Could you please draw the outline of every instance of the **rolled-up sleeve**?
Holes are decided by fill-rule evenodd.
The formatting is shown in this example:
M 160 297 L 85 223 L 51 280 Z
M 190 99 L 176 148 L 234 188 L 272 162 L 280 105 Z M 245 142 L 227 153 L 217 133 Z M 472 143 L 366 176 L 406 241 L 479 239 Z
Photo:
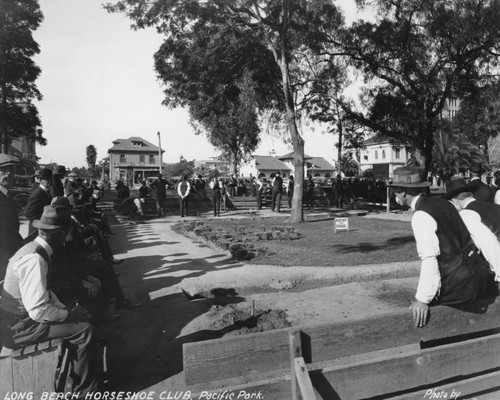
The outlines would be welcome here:
M 48 268 L 47 262 L 39 254 L 33 254 L 24 257 L 16 269 L 16 274 L 19 280 L 19 286 L 23 304 L 27 311 L 30 318 L 38 322 L 60 322 L 66 319 L 69 312 L 54 305 L 50 293 L 47 289 L 47 284 L 46 279 Z
M 420 275 L 415 298 L 419 301 L 427 304 L 431 302 L 439 292 L 441 285 L 441 279 L 437 257 L 440 255 L 439 240 L 437 236 L 437 223 L 430 215 L 422 211 L 416 211 L 413 216 L 412 221 L 412 227 L 416 242 L 418 255 L 422 261 Z

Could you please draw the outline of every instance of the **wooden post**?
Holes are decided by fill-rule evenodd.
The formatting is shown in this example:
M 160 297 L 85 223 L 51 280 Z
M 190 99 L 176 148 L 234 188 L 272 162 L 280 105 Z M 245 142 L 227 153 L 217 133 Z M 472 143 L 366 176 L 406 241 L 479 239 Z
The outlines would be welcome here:
M 292 395 L 291 400 L 300 400 L 300 391 L 297 390 L 297 382 L 295 370 L 295 357 L 302 357 L 302 351 L 300 335 L 300 331 L 290 331 L 289 334 L 290 356 L 291 370 Z
M 390 186 L 387 186 L 386 191 L 387 195 L 386 196 L 386 212 L 389 213 L 390 211 Z

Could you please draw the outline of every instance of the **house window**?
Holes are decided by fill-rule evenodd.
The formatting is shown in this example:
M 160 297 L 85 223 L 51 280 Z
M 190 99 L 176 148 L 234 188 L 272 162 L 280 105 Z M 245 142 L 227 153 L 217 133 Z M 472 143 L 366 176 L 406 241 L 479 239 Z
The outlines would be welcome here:
M 155 156 L 154 154 L 150 154 L 149 157 L 149 164 L 155 164 Z
M 142 164 L 146 163 L 145 162 L 145 155 L 140 155 L 139 158 L 139 162 Z
M 386 157 L 386 155 L 385 150 L 382 150 L 382 159 L 385 159 Z
M 375 160 L 378 160 L 378 152 L 379 151 L 375 150 Z
M 400 150 L 401 149 L 397 148 L 395 150 L 395 158 L 398 159 L 400 158 Z
M 126 163 L 126 155 L 124 154 L 120 154 L 120 162 L 121 164 Z

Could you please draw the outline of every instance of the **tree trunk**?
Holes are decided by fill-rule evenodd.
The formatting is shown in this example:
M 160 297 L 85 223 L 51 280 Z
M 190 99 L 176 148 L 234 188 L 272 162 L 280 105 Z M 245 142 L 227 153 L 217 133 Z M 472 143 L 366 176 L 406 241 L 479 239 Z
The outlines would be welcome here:
M 342 174 L 342 150 L 343 130 L 343 126 L 340 114 L 339 113 L 338 118 L 337 127 L 339 135 L 338 150 L 338 174 Z

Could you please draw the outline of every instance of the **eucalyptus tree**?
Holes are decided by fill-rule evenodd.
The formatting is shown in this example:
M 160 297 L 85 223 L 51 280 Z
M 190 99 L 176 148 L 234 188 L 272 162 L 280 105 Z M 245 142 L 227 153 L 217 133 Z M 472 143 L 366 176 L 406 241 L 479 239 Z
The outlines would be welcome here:
M 271 95 L 260 107 L 265 108 L 276 108 L 282 110 L 294 152 L 295 195 L 293 199 L 291 219 L 295 223 L 303 220 L 302 201 L 304 174 L 304 140 L 299 130 L 297 108 L 299 102 L 307 101 L 307 96 L 301 96 L 302 89 L 311 84 L 310 75 L 302 74 L 300 58 L 304 55 L 318 55 L 321 51 L 320 43 L 344 22 L 341 14 L 331 1 L 325 0 L 210 0 L 198 1 L 194 0 L 174 1 L 153 0 L 146 2 L 142 0 L 122 0 L 117 2 L 107 4 L 107 9 L 111 11 L 123 12 L 134 21 L 135 29 L 154 25 L 159 32 L 166 36 L 165 46 L 171 46 L 193 40 L 199 35 L 210 40 L 210 28 L 215 26 L 228 29 L 241 41 L 249 41 L 262 50 L 256 57 L 252 55 L 252 62 L 247 64 L 253 74 L 252 78 L 259 82 L 256 70 L 265 72 L 270 80 L 268 86 Z M 192 85 L 201 90 L 205 89 L 198 80 L 181 79 L 181 82 L 173 81 L 168 89 L 167 96 L 177 96 L 177 90 Z M 205 73 L 210 74 L 224 64 L 224 60 L 214 58 L 214 63 Z M 202 62 L 205 57 L 212 58 L 210 52 L 200 52 L 198 61 Z M 247 59 L 248 54 L 242 54 L 243 59 Z M 226 64 L 232 72 L 232 64 Z M 238 75 L 231 82 L 237 81 Z

